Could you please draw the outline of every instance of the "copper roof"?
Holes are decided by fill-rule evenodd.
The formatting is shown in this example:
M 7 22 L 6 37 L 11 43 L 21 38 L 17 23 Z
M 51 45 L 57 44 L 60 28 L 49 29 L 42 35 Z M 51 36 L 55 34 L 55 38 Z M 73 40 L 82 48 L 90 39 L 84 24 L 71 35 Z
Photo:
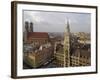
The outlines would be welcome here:
M 31 38 L 48 38 L 48 36 L 49 38 L 48 33 L 44 32 L 29 32 L 28 35 L 28 39 Z

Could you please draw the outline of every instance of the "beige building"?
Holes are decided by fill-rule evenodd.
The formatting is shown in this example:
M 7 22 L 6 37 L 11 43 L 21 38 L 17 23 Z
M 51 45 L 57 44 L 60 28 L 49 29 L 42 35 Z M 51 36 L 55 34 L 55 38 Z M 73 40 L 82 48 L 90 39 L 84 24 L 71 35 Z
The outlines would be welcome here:
M 65 29 L 64 36 L 64 44 L 56 44 L 56 47 L 54 55 L 55 59 L 55 64 L 59 67 L 65 67 L 74 66 L 72 67 L 79 66 L 90 66 L 91 64 L 91 56 L 90 52 L 91 54 L 90 49 L 90 44 L 85 43 L 87 44 L 85 44 L 79 43 L 78 38 L 75 36 L 71 35 L 70 30 L 69 22 L 67 22 L 67 28 Z
M 26 54 L 24 55 L 24 59 L 25 63 L 29 65 L 34 68 L 40 67 L 41 66 L 45 64 L 50 60 L 53 58 L 53 49 L 50 45 L 50 47 L 44 47 L 40 49 L 35 51 L 31 51 L 23 54 Z

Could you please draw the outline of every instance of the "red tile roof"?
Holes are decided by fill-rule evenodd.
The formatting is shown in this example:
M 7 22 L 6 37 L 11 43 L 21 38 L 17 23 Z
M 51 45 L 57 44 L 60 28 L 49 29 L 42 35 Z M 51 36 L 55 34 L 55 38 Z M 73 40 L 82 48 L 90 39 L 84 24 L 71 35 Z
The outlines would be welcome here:
M 28 39 L 31 38 L 48 38 L 48 36 L 49 38 L 48 33 L 44 32 L 29 32 L 28 35 Z

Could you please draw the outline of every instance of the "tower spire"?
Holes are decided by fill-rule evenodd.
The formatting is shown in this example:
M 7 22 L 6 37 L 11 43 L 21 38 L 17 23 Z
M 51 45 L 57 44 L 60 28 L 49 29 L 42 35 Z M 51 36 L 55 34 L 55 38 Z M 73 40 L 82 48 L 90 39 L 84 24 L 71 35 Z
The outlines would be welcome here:
M 66 67 L 70 66 L 70 30 L 69 21 L 68 20 L 64 22 L 67 22 L 67 26 L 65 27 L 64 38 L 64 67 L 68 66 Z
M 33 24 L 34 23 L 30 22 L 30 32 L 33 32 Z
M 27 21 L 25 21 L 25 31 L 29 32 L 29 22 Z

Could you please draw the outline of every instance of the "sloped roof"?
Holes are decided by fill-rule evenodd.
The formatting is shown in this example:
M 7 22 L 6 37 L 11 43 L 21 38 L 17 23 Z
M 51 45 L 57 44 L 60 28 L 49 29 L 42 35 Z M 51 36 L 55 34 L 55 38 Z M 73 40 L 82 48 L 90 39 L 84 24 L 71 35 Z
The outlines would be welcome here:
M 48 33 L 44 32 L 29 32 L 28 35 L 28 39 L 33 38 L 48 38 L 48 36 L 49 38 Z

